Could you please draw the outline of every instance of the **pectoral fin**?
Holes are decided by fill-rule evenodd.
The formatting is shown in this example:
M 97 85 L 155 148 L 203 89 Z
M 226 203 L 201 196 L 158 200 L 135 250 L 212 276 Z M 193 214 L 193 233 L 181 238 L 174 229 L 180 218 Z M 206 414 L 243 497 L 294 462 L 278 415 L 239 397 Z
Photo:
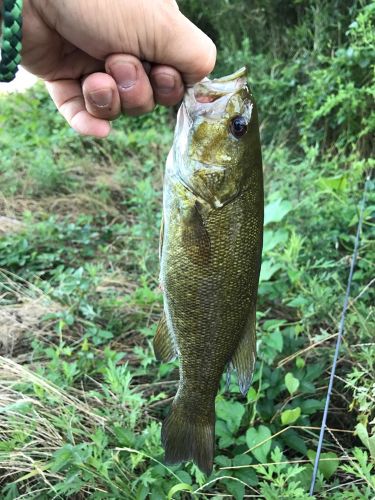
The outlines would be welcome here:
M 256 318 L 255 307 L 249 316 L 242 335 L 241 339 L 232 359 L 232 366 L 236 369 L 240 391 L 245 396 L 251 384 L 253 373 L 255 367 L 256 353 Z
M 210 237 L 204 224 L 203 219 L 199 211 L 199 204 L 195 202 L 195 205 L 185 211 L 182 220 L 182 239 L 184 247 L 191 261 L 195 264 L 200 264 L 205 265 L 209 263 L 211 251 Z
M 153 342 L 155 356 L 158 361 L 167 362 L 175 359 L 177 355 L 174 347 L 173 342 L 168 330 L 165 314 L 164 313 L 159 322 L 155 336 Z

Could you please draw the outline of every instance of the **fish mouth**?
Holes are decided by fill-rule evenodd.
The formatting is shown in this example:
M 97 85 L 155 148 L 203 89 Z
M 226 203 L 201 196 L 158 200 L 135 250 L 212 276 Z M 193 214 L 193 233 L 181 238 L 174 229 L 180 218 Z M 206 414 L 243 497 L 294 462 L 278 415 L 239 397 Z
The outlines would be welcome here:
M 205 78 L 193 86 L 194 94 L 196 101 L 201 102 L 211 102 L 222 96 L 236 91 L 244 87 L 247 82 L 247 67 L 245 66 L 231 74 L 223 77 L 213 79 Z M 204 97 L 212 99 L 209 101 L 205 101 Z
M 184 107 L 189 119 L 201 114 L 205 114 L 212 115 L 213 119 L 215 114 L 219 114 L 223 111 L 228 100 L 232 95 L 240 91 L 247 86 L 247 69 L 245 66 L 231 74 L 220 78 L 210 79 L 207 77 L 194 85 L 188 86 L 185 95 L 183 102 Z
M 244 77 L 246 78 L 247 76 L 248 71 L 246 66 L 244 66 L 240 68 L 240 69 L 229 75 L 212 80 L 210 81 L 217 82 L 223 82 L 221 83 L 232 81 Z

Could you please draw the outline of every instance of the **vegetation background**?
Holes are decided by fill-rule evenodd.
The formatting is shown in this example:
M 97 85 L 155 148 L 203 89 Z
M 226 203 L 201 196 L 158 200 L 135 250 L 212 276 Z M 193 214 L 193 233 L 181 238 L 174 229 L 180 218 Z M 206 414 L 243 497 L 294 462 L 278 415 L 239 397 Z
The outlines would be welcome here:
M 253 385 L 246 399 L 240 396 L 234 375 L 227 391 L 224 382 L 217 398 L 216 455 L 213 475 L 207 479 L 192 464 L 166 468 L 160 441 L 160 424 L 176 391 L 177 365 L 156 363 L 151 343 L 163 304 L 158 284 L 158 241 L 164 161 L 172 141 L 175 112 L 159 109 L 147 117 L 118 120 L 109 139 L 101 141 L 76 136 L 57 113 L 41 85 L 23 94 L 0 97 L 1 196 L 0 241 L 0 498 L 7 499 L 91 498 L 96 499 L 269 498 L 307 498 L 330 369 L 352 252 L 365 179 L 373 166 L 375 1 L 358 0 L 181 0 L 180 8 L 215 39 L 219 49 L 216 74 L 223 75 L 247 63 L 260 114 L 266 188 L 265 243 L 259 298 L 258 359 Z M 343 499 L 375 498 L 374 274 L 374 183 L 369 182 L 358 263 L 355 274 L 316 488 L 316 498 Z

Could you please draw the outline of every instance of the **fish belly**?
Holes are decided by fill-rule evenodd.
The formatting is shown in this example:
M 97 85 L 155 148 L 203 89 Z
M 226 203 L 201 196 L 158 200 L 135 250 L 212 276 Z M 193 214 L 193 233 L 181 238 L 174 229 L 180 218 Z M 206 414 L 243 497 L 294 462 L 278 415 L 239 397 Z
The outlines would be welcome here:
M 211 211 L 203 222 L 209 238 L 209 259 L 206 255 L 201 260 L 189 251 L 183 236 L 183 220 L 179 217 L 178 203 L 171 202 L 169 212 L 165 213 L 167 230 L 162 251 L 161 276 L 163 286 L 166 321 L 179 359 L 180 379 L 171 414 L 167 419 L 163 428 L 164 442 L 167 451 L 166 460 L 172 463 L 188 459 L 189 452 L 185 450 L 190 447 L 190 455 L 203 470 L 209 471 L 214 439 L 213 432 L 215 418 L 214 403 L 222 374 L 234 354 L 242 336 L 250 312 L 255 309 L 260 262 L 262 226 L 262 212 L 255 194 L 248 190 L 223 208 Z M 205 451 L 206 455 L 200 458 L 199 453 Z M 184 435 L 188 442 L 182 443 Z M 189 426 L 195 427 L 188 432 Z M 173 442 L 180 443 L 174 447 Z
M 221 375 L 236 349 L 244 328 L 250 309 L 255 305 L 260 261 L 259 241 L 261 237 L 261 222 L 257 216 L 255 199 L 250 192 L 246 192 L 231 203 L 220 209 L 213 210 L 204 222 L 210 241 L 210 259 L 192 261 L 188 251 L 184 248 L 181 227 L 175 213 L 171 213 L 170 230 L 170 241 L 166 242 L 165 275 L 163 281 L 168 325 L 174 338 L 180 362 L 181 374 L 181 391 L 186 384 L 198 395 L 215 397 Z

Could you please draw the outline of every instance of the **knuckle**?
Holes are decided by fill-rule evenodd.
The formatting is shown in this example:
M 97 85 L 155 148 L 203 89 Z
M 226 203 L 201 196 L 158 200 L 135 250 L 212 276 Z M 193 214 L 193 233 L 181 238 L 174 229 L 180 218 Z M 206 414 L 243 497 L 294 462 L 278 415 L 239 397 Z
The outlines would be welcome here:
M 176 36 L 178 28 L 178 23 L 176 23 L 176 9 L 171 8 L 170 2 L 166 0 L 161 0 L 159 3 L 159 7 L 157 10 L 156 18 L 154 21 L 155 31 L 159 34 L 155 38 L 156 45 L 154 49 L 155 51 L 155 60 L 162 60 L 164 54 L 167 50 L 171 42 L 176 39 Z

